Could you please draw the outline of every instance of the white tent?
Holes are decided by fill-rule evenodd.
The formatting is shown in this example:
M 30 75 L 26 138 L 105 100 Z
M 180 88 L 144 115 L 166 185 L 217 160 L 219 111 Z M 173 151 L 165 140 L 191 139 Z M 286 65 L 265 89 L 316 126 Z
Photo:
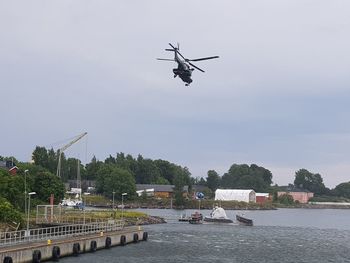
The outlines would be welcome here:
M 215 200 L 230 201 L 237 201 L 252 202 L 256 202 L 256 198 L 255 191 L 250 189 L 249 190 L 237 189 L 217 189 L 215 193 Z
M 145 192 L 146 196 L 154 196 L 154 188 L 151 189 L 140 190 L 136 191 L 136 192 L 139 197 L 143 195 L 141 194 L 144 194 Z
M 256 197 L 259 197 L 257 196 L 262 197 L 268 198 L 269 197 L 269 193 L 256 193 Z

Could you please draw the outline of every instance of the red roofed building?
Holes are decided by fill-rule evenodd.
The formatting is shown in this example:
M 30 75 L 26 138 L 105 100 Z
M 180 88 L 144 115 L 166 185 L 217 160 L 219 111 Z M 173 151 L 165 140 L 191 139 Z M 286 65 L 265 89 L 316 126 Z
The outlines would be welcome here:
M 13 161 L 0 161 L 0 168 L 8 170 L 11 175 L 15 175 L 17 172 L 18 168 Z

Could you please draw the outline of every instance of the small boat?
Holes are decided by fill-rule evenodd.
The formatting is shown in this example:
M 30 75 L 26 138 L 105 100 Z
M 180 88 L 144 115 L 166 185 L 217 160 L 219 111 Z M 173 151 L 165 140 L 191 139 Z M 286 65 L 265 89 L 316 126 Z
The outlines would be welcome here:
M 253 226 L 253 220 L 251 219 L 249 219 L 239 215 L 236 215 L 236 219 L 240 224 L 248 226 Z
M 182 214 L 178 220 L 178 221 L 183 222 L 189 222 L 189 221 L 191 217 L 187 216 L 185 215 L 187 214 Z
M 82 210 L 84 209 L 84 205 L 82 200 L 80 199 L 73 199 L 67 198 L 69 199 L 63 199 L 61 203 L 59 204 L 62 206 L 67 208 L 82 209 Z
M 205 216 L 204 221 L 204 222 L 217 223 L 234 223 L 232 222 L 234 221 L 227 217 L 225 210 L 223 208 L 216 206 L 215 206 L 210 214 L 210 216 Z
M 202 224 L 203 222 L 203 215 L 197 211 L 196 212 L 192 214 L 188 222 L 191 224 Z

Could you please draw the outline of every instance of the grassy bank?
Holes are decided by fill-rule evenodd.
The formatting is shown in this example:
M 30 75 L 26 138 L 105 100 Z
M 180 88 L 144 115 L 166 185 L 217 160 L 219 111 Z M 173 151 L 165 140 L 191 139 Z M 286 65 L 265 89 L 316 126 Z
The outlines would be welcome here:
M 109 209 L 107 210 L 90 210 L 92 211 L 87 210 L 83 211 L 79 210 L 65 210 L 62 216 L 66 218 L 73 218 L 79 221 L 83 221 L 84 217 L 86 222 L 93 221 L 106 221 L 111 219 L 115 220 L 119 220 L 123 219 L 127 225 L 141 225 L 159 223 L 164 223 L 165 221 L 161 218 L 156 217 L 148 215 L 145 213 L 134 211 L 126 211 L 128 210 L 121 211 L 121 209 L 117 209 L 113 210 Z

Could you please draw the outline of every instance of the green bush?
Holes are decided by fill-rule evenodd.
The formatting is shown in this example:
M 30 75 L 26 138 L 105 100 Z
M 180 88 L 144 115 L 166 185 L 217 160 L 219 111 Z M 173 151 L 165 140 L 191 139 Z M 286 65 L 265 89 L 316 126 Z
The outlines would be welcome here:
M 23 220 L 20 212 L 13 207 L 10 202 L 3 198 L 0 198 L 0 222 L 4 223 L 8 223 L 12 224 L 14 223 L 23 225 Z
M 285 205 L 289 205 L 294 204 L 294 200 L 292 196 L 287 194 L 284 194 L 278 197 L 278 202 Z

